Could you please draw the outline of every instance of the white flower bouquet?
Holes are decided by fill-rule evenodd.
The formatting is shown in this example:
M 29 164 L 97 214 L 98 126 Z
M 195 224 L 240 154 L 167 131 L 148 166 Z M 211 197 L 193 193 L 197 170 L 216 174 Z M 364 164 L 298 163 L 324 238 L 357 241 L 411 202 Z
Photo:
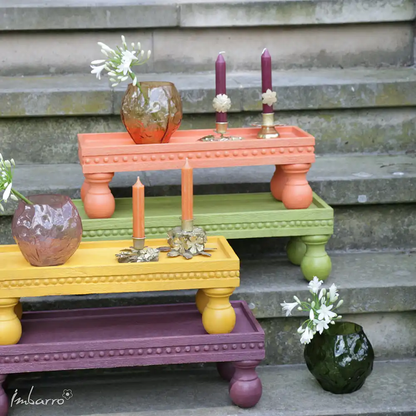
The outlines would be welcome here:
M 313 299 L 308 298 L 306 302 L 300 301 L 298 297 L 294 296 L 295 303 L 281 303 L 283 311 L 286 312 L 286 316 L 290 316 L 292 312 L 297 306 L 298 311 L 308 312 L 309 318 L 299 327 L 297 332 L 301 335 L 300 342 L 303 344 L 309 344 L 316 332 L 322 333 L 324 330 L 328 329 L 330 324 L 335 324 L 335 321 L 343 318 L 334 311 L 342 305 L 343 301 L 339 300 L 339 296 L 336 285 L 332 284 L 328 291 L 320 286 L 324 283 L 315 276 L 308 286 Z
M 3 203 L 7 203 L 9 198 L 16 201 L 20 198 L 22 200 L 28 204 L 32 205 L 32 202 L 30 201 L 19 192 L 13 188 L 12 184 L 13 180 L 13 176 L 15 164 L 14 159 L 4 160 L 2 154 L 0 154 L 0 191 L 3 191 L 2 199 L 0 199 L 0 210 L 4 212 Z
M 95 60 L 91 62 L 92 74 L 95 74 L 98 79 L 101 79 L 101 75 L 103 71 L 107 71 L 112 88 L 116 86 L 121 82 L 125 81 L 131 78 L 132 84 L 140 89 L 140 86 L 136 75 L 132 70 L 132 66 L 139 66 L 145 64 L 149 59 L 151 55 L 151 51 L 149 49 L 146 54 L 141 48 L 140 42 L 136 43 L 131 43 L 131 50 L 129 49 L 124 36 L 121 36 L 122 42 L 122 48 L 118 47 L 114 50 L 102 42 L 98 42 L 98 44 L 101 48 L 101 52 L 106 56 L 106 59 Z

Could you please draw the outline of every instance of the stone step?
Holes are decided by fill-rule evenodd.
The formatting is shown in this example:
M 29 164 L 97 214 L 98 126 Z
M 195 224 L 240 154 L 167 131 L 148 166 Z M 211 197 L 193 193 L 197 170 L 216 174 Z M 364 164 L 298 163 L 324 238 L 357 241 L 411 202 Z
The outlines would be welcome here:
M 339 396 L 324 391 L 309 372 L 305 365 L 287 366 L 264 366 L 257 369 L 263 385 L 263 394 L 261 400 L 254 408 L 244 411 L 233 405 L 228 396 L 228 383 L 220 379 L 215 369 L 185 369 L 176 371 L 164 370 L 152 370 L 128 375 L 123 372 L 101 373 L 94 376 L 92 371 L 80 373 L 76 372 L 72 375 L 44 375 L 40 378 L 15 379 L 10 385 L 10 396 L 18 389 L 16 397 L 26 400 L 33 385 L 32 399 L 62 398 L 63 389 L 71 389 L 73 397 L 61 405 L 37 406 L 15 405 L 11 409 L 10 416 L 23 416 L 29 413 L 33 416 L 169 416 L 219 416 L 247 414 L 254 416 L 348 416 L 356 415 L 391 416 L 416 416 L 415 382 L 416 361 L 376 361 L 372 373 L 358 392 Z
M 326 282 L 325 288 L 334 283 L 339 287 L 340 297 L 345 302 L 339 309 L 345 320 L 359 323 L 363 326 L 375 349 L 377 359 L 398 359 L 414 357 L 414 348 L 416 340 L 416 282 L 414 278 L 416 271 L 416 254 L 413 249 L 400 252 L 330 253 L 333 265 L 332 273 Z M 262 253 L 253 256 L 258 240 L 245 240 L 245 246 L 234 244 L 236 240 L 230 240 L 241 260 L 241 286 L 237 288 L 232 298 L 246 301 L 266 332 L 266 364 L 291 364 L 303 362 L 302 350 L 296 330 L 305 319 L 300 312 L 295 312 L 293 317 L 285 318 L 280 305 L 283 301 L 291 302 L 294 294 L 303 299 L 308 297 L 307 283 L 298 267 L 291 265 L 285 257 L 266 255 Z M 22 300 L 24 310 L 45 310 L 93 307 L 128 306 L 132 305 L 173 303 L 194 301 L 195 291 L 174 291 L 170 292 L 153 292 L 122 294 L 71 296 L 52 296 L 40 298 L 26 298 Z M 250 256 L 247 248 L 252 248 Z
M 416 153 L 416 68 L 411 68 L 390 69 L 320 70 L 309 71 L 299 70 L 274 72 L 274 88 L 277 92 L 276 119 L 278 123 L 296 125 L 316 136 L 316 154 L 366 152 L 397 153 Z M 119 116 L 120 106 L 126 86 L 119 86 L 114 92 L 105 81 L 100 82 L 90 75 L 72 75 L 67 76 L 23 77 L 0 77 L 0 132 L 2 139 L 1 152 L 8 157 L 11 153 L 21 163 L 77 163 L 77 133 L 123 131 Z M 174 82 L 181 93 L 185 115 L 181 129 L 211 128 L 215 125 L 212 102 L 215 92 L 214 73 L 206 73 L 197 75 L 165 74 L 145 74 L 143 80 L 166 80 Z M 229 114 L 230 126 L 241 127 L 260 121 L 261 104 L 260 99 L 261 80 L 258 72 L 230 73 L 228 81 L 228 93 L 233 103 Z
M 308 178 L 314 191 L 335 209 L 335 234 L 329 242 L 330 249 L 338 250 L 353 249 L 373 249 L 378 248 L 393 249 L 414 247 L 415 232 L 416 174 L 414 156 L 356 156 L 320 156 L 311 168 Z M 14 186 L 24 194 L 61 193 L 77 200 L 80 196 L 80 188 L 83 182 L 83 176 L 79 165 L 20 165 L 16 168 Z M 262 192 L 268 192 L 270 180 L 275 170 L 272 166 L 254 167 L 194 170 L 195 194 Z M 139 173 L 148 196 L 180 195 L 180 171 L 163 171 Z M 116 197 L 131 197 L 131 185 L 135 182 L 137 173 L 117 173 L 111 184 L 112 191 Z M 0 216 L 0 244 L 12 244 L 10 223 L 15 206 L 10 202 L 6 206 L 6 215 Z M 274 239 L 259 239 L 257 244 L 260 251 L 268 250 L 276 244 Z M 378 226 L 381 222 L 385 225 L 381 230 Z
M 130 42 L 140 40 L 145 49 L 151 48 L 153 52 L 150 62 L 139 71 L 163 73 L 175 71 L 189 73 L 213 69 L 215 58 L 220 50 L 227 51 L 227 63 L 230 70 L 254 70 L 259 68 L 261 51 L 268 46 L 273 57 L 275 69 L 323 67 L 341 67 L 403 65 L 413 65 L 413 32 L 414 6 L 410 0 L 383 0 L 383 12 L 375 11 L 369 0 L 357 0 L 346 6 L 343 0 L 327 1 L 305 1 L 211 2 L 164 1 L 160 4 L 145 2 L 86 2 L 76 2 L 69 6 L 67 2 L 18 2 L 12 6 L 0 8 L 3 13 L 0 23 L 0 48 L 8 58 L 2 65 L 0 75 L 30 75 L 89 72 L 90 60 L 98 59 L 99 49 L 96 43 L 101 41 L 113 47 L 120 43 L 120 35 L 125 34 Z M 26 30 L 33 30 L 28 38 Z M 199 45 L 195 49 L 196 37 Z
M 318 0 L 250 0 L 230 0 L 226 2 L 215 0 L 177 0 L 165 1 L 131 0 L 102 0 L 98 2 L 90 0 L 59 0 L 49 1 L 31 0 L 15 0 L 12 4 L 0 3 L 0 31 L 58 30 L 81 30 L 143 28 L 156 28 L 167 27 L 171 28 L 242 27 L 344 24 L 398 22 L 414 20 L 416 13 L 413 0 L 384 0 L 380 6 L 374 7 L 373 0 L 354 0 L 347 3 L 343 0 L 322 1 Z

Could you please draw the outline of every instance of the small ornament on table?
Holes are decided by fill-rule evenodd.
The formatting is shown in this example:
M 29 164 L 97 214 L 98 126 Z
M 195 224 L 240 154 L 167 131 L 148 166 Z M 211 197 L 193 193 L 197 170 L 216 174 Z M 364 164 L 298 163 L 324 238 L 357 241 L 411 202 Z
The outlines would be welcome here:
M 136 183 L 133 187 L 133 246 L 127 249 L 122 250 L 119 254 L 116 254 L 119 263 L 133 263 L 157 261 L 159 260 L 159 251 L 160 250 L 145 246 L 145 205 L 144 201 L 145 197 L 144 190 L 144 186 L 141 182 L 139 176 Z
M 274 120 L 273 104 L 277 102 L 276 92 L 272 91 L 272 68 L 271 57 L 267 49 L 265 48 L 262 53 L 261 59 L 262 81 L 262 101 L 263 105 L 262 124 L 260 131 L 258 134 L 258 138 L 263 139 L 270 139 L 280 137 L 275 127 Z
M 182 222 L 181 226 L 176 227 L 168 231 L 168 239 L 169 247 L 160 247 L 159 251 L 168 252 L 167 257 L 174 257 L 182 256 L 186 259 L 192 259 L 195 255 L 212 256 L 207 252 L 215 249 L 213 248 L 206 248 L 207 237 L 205 231 L 199 227 L 194 227 L 193 222 L 193 170 L 187 158 L 186 162 L 182 170 Z

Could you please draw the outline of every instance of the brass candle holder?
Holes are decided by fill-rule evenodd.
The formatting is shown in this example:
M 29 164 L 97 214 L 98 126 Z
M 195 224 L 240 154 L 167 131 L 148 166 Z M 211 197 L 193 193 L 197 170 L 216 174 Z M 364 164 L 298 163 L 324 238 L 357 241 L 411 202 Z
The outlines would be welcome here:
M 279 137 L 279 134 L 276 129 L 274 121 L 274 113 L 262 113 L 262 125 L 260 130 L 258 134 L 258 138 L 261 139 L 274 139 Z
M 227 132 L 228 126 L 228 122 L 216 122 L 216 133 L 221 134 L 219 135 L 223 135 Z
M 129 248 L 121 250 L 120 253 L 116 254 L 119 263 L 133 263 L 150 262 L 154 262 L 159 261 L 159 254 L 160 250 L 151 247 L 145 246 L 145 237 L 141 238 L 132 237 L 133 241 L 133 246 Z

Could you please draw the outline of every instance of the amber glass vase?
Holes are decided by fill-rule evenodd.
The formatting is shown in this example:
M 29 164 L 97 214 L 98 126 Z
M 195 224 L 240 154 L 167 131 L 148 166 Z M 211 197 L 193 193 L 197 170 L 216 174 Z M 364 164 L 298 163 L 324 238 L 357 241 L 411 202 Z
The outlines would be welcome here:
M 13 218 L 12 225 L 12 234 L 22 253 L 26 260 L 33 266 L 55 266 L 64 264 L 74 253 L 79 246 L 82 236 L 82 224 L 80 216 L 76 207 L 68 196 L 60 195 L 36 195 L 28 197 L 32 205 L 20 201 Z
M 374 354 L 372 346 L 361 326 L 350 322 L 337 322 L 333 325 L 329 325 L 329 329 L 320 334 L 316 333 L 310 343 L 305 346 L 304 356 L 308 369 L 315 377 L 321 385 L 323 389 L 336 394 L 352 393 L 362 387 L 366 379 L 371 373 L 373 368 Z
M 126 129 L 136 144 L 144 144 L 167 143 L 174 132 L 179 128 L 182 118 L 182 105 L 180 96 L 174 84 L 167 82 L 142 82 L 137 86 L 129 85 L 123 99 L 121 109 L 121 117 Z

